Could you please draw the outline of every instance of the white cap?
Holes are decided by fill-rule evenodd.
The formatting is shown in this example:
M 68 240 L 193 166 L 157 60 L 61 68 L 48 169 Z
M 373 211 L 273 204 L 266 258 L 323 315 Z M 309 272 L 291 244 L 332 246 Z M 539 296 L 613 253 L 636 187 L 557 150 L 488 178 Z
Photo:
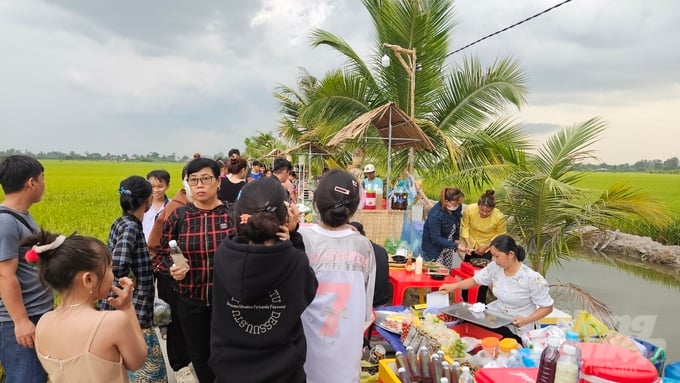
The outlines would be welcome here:
M 373 164 L 367 164 L 364 168 L 363 172 L 366 173 L 375 172 L 375 168 Z
M 177 247 L 177 241 L 175 240 L 170 240 L 168 243 L 169 247 L 173 248 Z

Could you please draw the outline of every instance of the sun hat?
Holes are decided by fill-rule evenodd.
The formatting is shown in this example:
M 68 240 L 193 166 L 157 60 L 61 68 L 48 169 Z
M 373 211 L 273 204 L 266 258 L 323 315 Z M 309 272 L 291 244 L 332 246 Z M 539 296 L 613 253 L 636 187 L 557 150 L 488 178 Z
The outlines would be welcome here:
M 368 173 L 375 172 L 375 168 L 373 164 L 367 164 L 364 168 L 363 172 L 366 173 Z

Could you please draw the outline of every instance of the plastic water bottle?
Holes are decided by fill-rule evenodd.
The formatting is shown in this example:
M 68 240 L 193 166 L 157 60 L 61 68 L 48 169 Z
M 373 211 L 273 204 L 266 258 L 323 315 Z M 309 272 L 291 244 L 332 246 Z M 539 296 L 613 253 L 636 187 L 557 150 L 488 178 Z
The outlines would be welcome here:
M 542 352 L 537 375 L 536 383 L 554 383 L 555 379 L 556 367 L 559 356 L 560 339 L 556 337 L 550 337 L 547 342 L 547 346 Z
M 422 274 L 423 270 L 423 259 L 421 255 L 419 255 L 416 257 L 415 264 L 415 274 Z
M 180 267 L 184 268 L 189 269 L 188 261 L 185 257 L 180 249 L 176 240 L 170 240 L 168 244 L 170 248 L 170 254 L 174 264 Z
M 576 356 L 576 346 L 569 344 L 567 344 L 562 346 L 560 353 L 561 353 L 556 365 L 556 369 L 554 383 L 577 383 L 579 378 L 579 366 L 580 364 Z
M 470 370 L 468 366 L 463 366 L 462 368 L 462 372 L 458 380 L 458 383 L 475 383 L 474 379 L 470 372 Z
M 510 368 L 519 368 L 524 367 L 523 363 L 519 354 L 518 350 L 514 349 L 510 351 L 510 355 L 508 360 L 507 363 L 507 367 Z
M 576 352 L 576 358 L 579 363 L 579 367 L 580 366 L 581 356 L 581 351 L 579 346 L 580 340 L 579 335 L 577 332 L 569 330 L 565 332 L 566 339 L 564 343 L 562 344 L 561 348 L 562 348 L 566 345 L 571 345 L 575 348 Z

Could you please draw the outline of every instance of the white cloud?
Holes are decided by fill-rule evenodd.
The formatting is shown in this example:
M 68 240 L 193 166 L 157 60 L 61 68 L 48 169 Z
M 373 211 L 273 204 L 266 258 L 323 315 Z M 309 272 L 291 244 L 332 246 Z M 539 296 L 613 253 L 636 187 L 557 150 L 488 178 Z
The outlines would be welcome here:
M 279 117 L 272 93 L 277 84 L 295 85 L 299 67 L 305 67 L 318 78 L 343 64 L 343 58 L 327 47 L 310 48 L 309 33 L 312 28 L 322 28 L 342 37 L 366 60 L 375 49 L 371 22 L 359 0 L 266 0 L 239 2 L 212 0 L 188 3 L 178 0 L 139 2 L 127 0 L 112 2 L 77 0 L 58 2 L 7 0 L 0 2 L 0 99 L 2 148 L 124 153 L 173 152 L 180 154 L 225 152 L 229 147 L 242 147 L 245 137 L 274 130 Z M 674 17 L 680 13 L 680 2 L 620 0 L 574 1 L 450 57 L 451 62 L 460 61 L 463 55 L 475 55 L 487 64 L 499 57 L 512 56 L 525 68 L 530 91 L 529 105 L 517 114 L 519 121 L 533 127 L 565 126 L 599 115 L 611 126 L 597 147 L 602 160 L 613 163 L 678 156 L 673 133 L 680 123 L 674 111 L 680 109 L 680 51 L 674 48 L 680 36 Z M 484 1 L 460 0 L 455 2 L 457 25 L 452 34 L 451 50 L 553 5 L 553 0 Z

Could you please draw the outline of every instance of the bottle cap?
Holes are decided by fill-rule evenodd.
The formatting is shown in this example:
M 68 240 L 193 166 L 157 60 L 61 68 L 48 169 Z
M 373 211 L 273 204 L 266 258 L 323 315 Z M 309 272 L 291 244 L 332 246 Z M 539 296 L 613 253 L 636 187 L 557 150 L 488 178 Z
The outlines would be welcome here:
M 568 331 L 567 331 L 565 335 L 567 340 L 572 341 L 578 342 L 580 340 L 579 335 L 577 332 L 570 330 Z
M 467 372 L 471 371 L 470 370 L 469 366 L 462 366 L 462 369 L 463 373 Z
M 175 240 L 170 240 L 168 243 L 168 245 L 172 248 L 177 247 L 177 241 Z

